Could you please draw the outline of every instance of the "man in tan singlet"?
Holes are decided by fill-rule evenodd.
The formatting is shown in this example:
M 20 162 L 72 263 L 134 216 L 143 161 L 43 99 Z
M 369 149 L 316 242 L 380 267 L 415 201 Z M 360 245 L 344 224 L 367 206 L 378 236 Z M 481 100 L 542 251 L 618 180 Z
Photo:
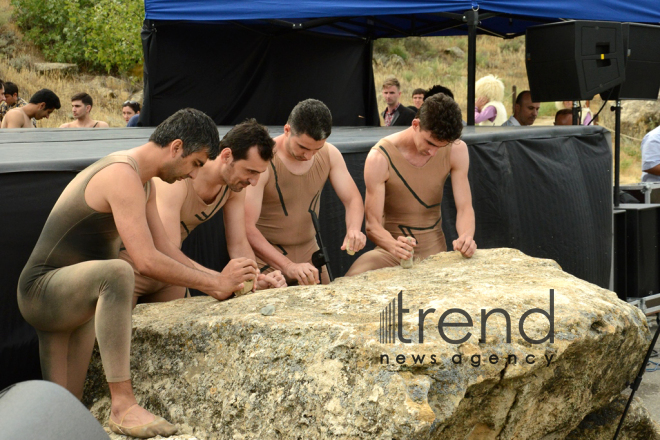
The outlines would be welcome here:
M 328 178 L 346 209 L 346 234 L 340 249 L 356 252 L 364 247 L 367 239 L 361 231 L 364 210 L 361 196 L 338 149 L 325 141 L 331 133 L 332 119 L 329 109 L 320 100 L 308 99 L 297 104 L 292 111 L 284 128 L 284 134 L 275 138 L 275 155 L 269 167 L 256 185 L 247 189 L 246 200 L 246 219 L 248 239 L 257 256 L 260 269 L 264 274 L 276 269 L 281 271 L 289 284 L 311 285 L 319 283 L 320 277 L 317 269 L 311 262 L 312 254 L 318 249 L 310 209 L 318 215 L 321 191 Z M 324 283 L 329 282 L 326 269 L 321 275 Z
M 57 95 L 49 89 L 41 89 L 34 94 L 27 105 L 23 107 L 10 110 L 4 117 L 2 121 L 1 128 L 34 128 L 32 122 L 32 118 L 39 120 L 45 118 L 47 119 L 53 111 L 61 107 L 60 101 Z
M 38 331 L 41 368 L 44 379 L 60 384 L 80 399 L 96 336 L 111 397 L 110 429 L 117 433 L 143 438 L 172 435 L 177 428 L 138 405 L 132 390 L 130 371 L 131 316 L 134 285 L 134 269 L 125 261 L 118 259 L 120 243 L 124 244 L 136 267 L 144 275 L 170 284 L 189 286 L 205 292 L 218 299 L 225 299 L 257 275 L 257 263 L 245 258 L 232 259 L 220 274 L 194 265 L 168 238 L 158 215 L 156 204 L 157 190 L 151 183 L 154 176 L 168 183 L 195 177 L 199 168 L 210 158 L 215 158 L 219 151 L 219 135 L 214 121 L 199 110 L 183 109 L 171 116 L 156 128 L 145 145 L 111 154 L 82 170 L 67 186 L 53 207 L 33 251 L 20 276 L 18 286 L 18 304 L 23 317 Z
M 75 120 L 73 122 L 61 124 L 59 128 L 108 128 L 107 122 L 94 120 L 90 116 L 93 105 L 93 101 L 91 96 L 85 92 L 81 92 L 74 95 L 71 99 L 72 113 Z
M 168 237 L 174 245 L 180 248 L 183 241 L 197 226 L 209 220 L 222 209 L 228 251 L 231 258 L 245 257 L 252 260 L 256 259 L 247 239 L 245 225 L 245 187 L 257 184 L 261 173 L 265 172 L 273 155 L 274 142 L 271 138 L 266 128 L 252 119 L 237 125 L 228 132 L 220 143 L 220 153 L 216 159 L 208 161 L 198 172 L 195 179 L 186 179 L 169 185 L 156 177 L 154 181 L 157 192 L 157 202 L 158 212 Z M 128 254 L 124 248 L 119 254 L 120 258 L 130 263 L 135 268 L 135 291 L 134 304 L 140 296 L 144 302 L 160 302 L 183 298 L 187 288 L 166 283 L 141 275 L 134 265 Z M 284 278 L 278 270 L 267 275 L 259 275 L 255 289 L 287 286 Z M 192 265 L 203 270 L 197 263 L 191 260 Z
M 378 247 L 362 255 L 351 267 L 346 275 L 350 276 L 379 268 L 395 266 L 412 257 L 414 247 L 414 257 L 422 259 L 447 249 L 444 235 L 441 226 L 441 204 L 445 180 L 450 173 L 457 212 L 456 228 L 459 236 L 453 243 L 453 249 L 461 252 L 464 257 L 472 257 L 477 247 L 474 241 L 475 221 L 468 178 L 469 158 L 466 144 L 459 140 L 462 129 L 462 119 L 459 107 L 449 96 L 439 93 L 425 100 L 411 126 L 405 130 L 386 137 L 373 147 L 365 162 L 366 201 L 365 206 L 367 235 Z

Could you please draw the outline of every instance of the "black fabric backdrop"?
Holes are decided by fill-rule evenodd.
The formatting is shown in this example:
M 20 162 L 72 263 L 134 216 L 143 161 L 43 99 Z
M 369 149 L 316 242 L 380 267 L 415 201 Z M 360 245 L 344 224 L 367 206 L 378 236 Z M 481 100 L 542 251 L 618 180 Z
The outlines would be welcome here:
M 511 247 L 519 249 L 531 256 L 554 259 L 569 273 L 606 288 L 610 281 L 612 219 L 611 148 L 609 144 L 610 133 L 600 127 L 494 127 L 467 127 L 462 138 L 469 145 L 470 159 L 469 177 L 476 217 L 475 239 L 480 248 Z M 0 229 L 2 233 L 0 285 L 0 389 L 12 383 L 39 377 L 37 339 L 33 329 L 22 319 L 16 303 L 16 288 L 18 277 L 36 242 L 50 210 L 63 189 L 79 170 L 108 153 L 140 145 L 148 139 L 152 129 L 77 130 L 13 130 L 0 135 Z M 335 128 L 330 140 L 343 154 L 350 172 L 364 196 L 363 164 L 369 149 L 382 137 L 394 132 L 397 128 L 356 128 Z M 338 249 L 345 233 L 343 206 L 329 185 L 323 192 L 320 217 L 324 242 L 329 249 L 333 273 L 337 276 L 344 274 L 354 259 Z M 217 215 L 213 219 L 197 228 L 184 243 L 184 251 L 202 264 L 220 270 L 227 260 L 221 216 Z M 451 183 L 448 178 L 443 203 L 443 227 L 451 249 L 455 220 Z M 272 135 L 281 134 L 281 128 L 273 128 Z M 220 135 L 226 133 L 228 127 L 219 127 Z
M 284 125 L 291 110 L 298 102 L 308 98 L 322 100 L 331 110 L 334 126 L 379 126 L 379 121 L 371 61 L 371 42 L 363 39 L 331 36 L 307 32 L 300 32 L 271 35 L 233 25 L 205 24 L 145 21 L 142 33 L 143 49 L 145 56 L 145 95 L 139 124 L 154 127 L 180 108 L 193 107 L 203 111 L 213 118 L 218 125 L 233 125 L 251 117 L 266 125 Z

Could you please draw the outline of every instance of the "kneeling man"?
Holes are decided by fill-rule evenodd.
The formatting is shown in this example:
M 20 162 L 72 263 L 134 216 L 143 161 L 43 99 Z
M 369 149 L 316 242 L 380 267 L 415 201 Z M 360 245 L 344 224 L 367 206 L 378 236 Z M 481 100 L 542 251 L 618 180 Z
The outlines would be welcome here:
M 256 186 L 248 188 L 246 199 L 246 215 L 248 239 L 258 258 L 257 262 L 263 274 L 276 269 L 282 271 L 288 284 L 312 285 L 320 282 L 328 283 L 327 269 L 320 273 L 312 263 L 312 255 L 318 248 L 310 211 L 314 211 L 318 216 L 321 192 L 328 178 L 346 210 L 346 234 L 340 249 L 356 252 L 362 249 L 366 243 L 366 237 L 361 231 L 364 210 L 360 193 L 347 168 L 345 161 L 337 148 L 326 141 L 331 132 L 332 120 L 330 111 L 323 102 L 312 99 L 308 99 L 297 104 L 290 114 L 283 134 L 275 138 L 275 155 L 268 170 L 264 174 Z
M 120 242 L 124 243 L 140 273 L 167 283 L 194 287 L 219 299 L 227 298 L 257 274 L 257 263 L 246 258 L 233 259 L 221 273 L 192 267 L 189 260 L 167 237 L 156 209 L 156 190 L 151 179 L 156 176 L 168 183 L 194 177 L 207 160 L 217 157 L 220 142 L 217 127 L 211 118 L 195 109 L 183 109 L 171 116 L 156 128 L 146 144 L 132 149 L 111 154 L 84 169 L 69 183 L 53 207 L 34 249 L 20 277 L 18 285 L 18 305 L 23 316 L 38 332 L 41 369 L 44 379 L 60 384 L 80 399 L 96 336 L 111 397 L 110 429 L 116 433 L 143 438 L 172 435 L 177 430 L 174 426 L 138 405 L 132 390 L 130 371 L 131 322 L 134 275 L 132 266 L 118 258 Z
M 459 237 L 453 243 L 454 250 L 459 250 L 464 257 L 472 257 L 477 247 L 473 239 L 475 228 L 475 220 L 468 177 L 469 157 L 466 144 L 459 140 L 462 129 L 462 119 L 460 109 L 453 99 L 440 93 L 425 100 L 411 126 L 407 129 L 384 138 L 371 150 L 366 160 L 364 173 L 366 188 L 365 206 L 367 235 L 378 247 L 362 255 L 351 267 L 346 275 L 351 276 L 379 268 L 396 266 L 402 261 L 412 258 L 412 253 L 421 259 L 446 250 L 446 242 L 441 226 L 441 204 L 445 180 L 450 174 L 457 211 L 456 227 Z
M 210 219 L 222 209 L 228 251 L 231 258 L 244 257 L 254 261 L 255 257 L 247 239 L 245 224 L 245 187 L 257 184 L 259 177 L 267 168 L 273 155 L 274 143 L 266 128 L 252 119 L 238 125 L 231 129 L 220 142 L 220 153 L 216 159 L 208 161 L 198 172 L 195 179 L 186 179 L 168 184 L 157 178 L 153 180 L 156 186 L 158 212 L 168 237 L 173 244 L 180 249 L 182 243 L 196 227 Z M 134 305 L 140 296 L 144 302 L 160 302 L 183 298 L 187 288 L 155 280 L 140 274 L 125 248 L 120 253 L 120 257 L 131 264 L 135 271 L 135 290 Z M 278 270 L 267 275 L 258 275 L 256 289 L 287 286 L 284 278 Z M 191 259 L 191 264 L 201 270 L 205 269 Z

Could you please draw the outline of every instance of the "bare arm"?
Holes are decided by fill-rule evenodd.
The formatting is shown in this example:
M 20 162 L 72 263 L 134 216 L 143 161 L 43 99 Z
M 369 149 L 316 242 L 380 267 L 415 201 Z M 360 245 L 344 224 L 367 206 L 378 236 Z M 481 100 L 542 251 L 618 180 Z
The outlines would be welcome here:
M 472 256 L 476 250 L 477 246 L 473 239 L 475 230 L 475 216 L 473 208 L 470 187 L 468 179 L 469 157 L 467 146 L 463 141 L 457 141 L 452 147 L 450 160 L 451 168 L 451 179 L 456 208 L 457 209 L 456 228 L 459 238 L 453 242 L 454 250 L 460 251 L 463 256 L 468 258 Z
M 146 276 L 177 285 L 192 287 L 205 292 L 219 299 L 224 299 L 243 286 L 243 282 L 254 277 L 255 268 L 250 265 L 233 271 L 229 274 L 215 276 L 187 267 L 164 254 L 156 248 L 150 227 L 155 227 L 155 236 L 159 240 L 165 239 L 171 245 L 164 232 L 156 211 L 154 190 L 150 198 L 150 206 L 147 205 L 142 184 L 137 174 L 128 164 L 115 164 L 104 169 L 92 178 L 86 190 L 85 197 L 90 205 L 101 212 L 112 212 L 118 231 L 127 250 L 139 271 Z M 94 205 L 103 208 L 97 209 Z
M 256 186 L 250 186 L 246 188 L 245 211 L 245 221 L 247 236 L 250 245 L 258 257 L 272 267 L 279 270 L 291 279 L 297 279 L 300 284 L 306 285 L 319 283 L 318 270 L 313 266 L 307 263 L 296 264 L 283 255 L 272 246 L 261 233 L 256 226 L 261 213 L 262 202 L 265 185 L 270 177 L 270 168 L 261 175 Z
M 107 122 L 102 121 L 98 121 L 98 124 L 96 128 L 109 128 L 109 126 Z
M 331 166 L 329 176 L 330 181 L 336 193 L 344 205 L 346 213 L 345 218 L 347 232 L 341 247 L 341 250 L 349 249 L 355 252 L 359 251 L 366 245 L 366 237 L 361 231 L 364 214 L 363 202 L 359 191 L 353 179 L 348 171 L 346 164 L 341 154 L 337 148 L 330 144 L 326 144 L 329 149 L 330 162 Z
M 376 150 L 372 149 L 369 154 L 365 162 L 365 166 L 364 175 L 366 187 L 365 203 L 366 225 L 367 234 L 370 240 L 396 257 L 400 259 L 409 259 L 412 255 L 413 245 L 409 244 L 404 237 L 395 238 L 382 226 L 385 198 L 385 183 L 389 177 L 389 165 L 386 158 Z
M 660 164 L 657 165 L 647 170 L 643 170 L 644 172 L 655 175 L 659 175 L 660 177 Z
M 154 238 L 156 248 L 165 254 L 185 265 L 192 268 L 214 274 L 218 273 L 210 270 L 188 258 L 180 251 L 181 243 L 181 238 L 180 225 L 181 219 L 180 212 L 185 200 L 187 193 L 187 186 L 185 181 L 180 181 L 170 184 L 164 182 L 157 177 L 152 180 L 152 190 L 155 194 L 157 210 L 159 219 L 165 233 L 162 243 L 158 242 L 155 235 Z M 171 246 L 163 241 L 166 239 L 171 243 Z M 159 229 L 158 225 L 154 226 Z
M 244 257 L 256 260 L 255 255 L 248 241 L 246 230 L 245 217 L 245 199 L 246 191 L 242 191 L 237 193 L 232 191 L 228 199 L 223 208 L 223 217 L 228 251 L 231 258 Z
M 223 215 L 228 251 L 231 258 L 244 257 L 256 261 L 255 255 L 248 241 L 247 236 L 245 222 L 245 199 L 246 191 L 232 192 L 229 197 L 223 208 Z M 280 271 L 278 270 L 266 275 L 260 274 L 254 288 L 257 290 L 275 287 L 282 287 L 286 286 L 286 282 Z

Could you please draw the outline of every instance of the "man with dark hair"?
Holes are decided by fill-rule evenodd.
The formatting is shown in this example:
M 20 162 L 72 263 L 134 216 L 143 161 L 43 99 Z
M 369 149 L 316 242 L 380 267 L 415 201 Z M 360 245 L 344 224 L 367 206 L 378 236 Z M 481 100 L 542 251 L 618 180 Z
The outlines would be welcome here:
M 60 101 L 57 95 L 49 89 L 41 89 L 34 94 L 27 105 L 21 108 L 16 108 L 7 112 L 2 121 L 1 128 L 34 128 L 31 119 L 40 120 L 44 118 L 48 119 L 51 113 L 55 110 L 61 107 Z
M 523 91 L 518 94 L 514 107 L 514 114 L 501 126 L 532 126 L 536 119 L 540 108 L 540 102 L 532 102 L 531 97 L 531 91 Z
M 401 95 L 400 84 L 397 78 L 393 76 L 389 76 L 384 82 L 382 86 L 382 94 L 387 106 L 385 110 L 380 114 L 383 118 L 385 126 L 409 126 L 415 116 L 416 112 L 402 105 L 399 101 Z
M 365 206 L 367 235 L 378 247 L 374 250 L 363 254 L 351 267 L 346 275 L 351 276 L 375 269 L 403 264 L 413 258 L 413 248 L 416 257 L 423 258 L 447 250 L 441 223 L 441 204 L 445 180 L 450 174 L 457 212 L 456 223 L 458 238 L 453 241 L 453 249 L 470 258 L 478 247 L 474 241 L 475 221 L 468 178 L 469 158 L 466 144 L 459 139 L 462 131 L 461 111 L 453 99 L 441 93 L 426 99 L 409 128 L 384 138 L 373 147 L 366 160 L 364 173 L 366 188 L 366 201 Z
M 4 85 L 4 101 L 0 103 L 0 123 L 8 111 L 17 108 L 25 107 L 28 103 L 23 99 L 18 96 L 18 86 L 11 82 L 5 82 Z M 36 126 L 36 120 L 32 117 L 32 123 L 35 128 Z
M 108 128 L 109 126 L 106 122 L 102 121 L 93 120 L 90 115 L 93 105 L 93 100 L 91 96 L 85 92 L 81 92 L 72 96 L 71 101 L 73 118 L 75 119 L 73 122 L 61 124 L 59 128 Z
M 563 109 L 556 112 L 555 118 L 554 125 L 572 125 L 572 109 Z
M 320 100 L 308 99 L 296 105 L 290 115 L 283 134 L 275 138 L 275 155 L 268 169 L 254 186 L 248 188 L 246 196 L 246 222 L 248 239 L 258 258 L 258 263 L 262 273 L 280 269 L 289 284 L 310 285 L 329 281 L 326 269 L 320 273 L 312 263 L 312 254 L 319 249 L 315 237 L 315 231 L 310 212 L 315 212 L 318 216 L 321 192 L 328 178 L 346 210 L 346 232 L 341 248 L 351 254 L 363 248 L 367 239 L 361 231 L 363 212 L 362 198 L 357 187 L 349 173 L 343 158 L 338 149 L 325 141 L 331 134 L 332 118 L 329 109 Z
M 430 97 L 436 94 L 441 93 L 442 93 L 448 96 L 454 100 L 454 96 L 452 91 L 446 87 L 441 85 L 434 85 L 434 86 L 424 93 L 423 101 Z
M 205 292 L 218 299 L 225 299 L 257 275 L 256 262 L 243 258 L 232 260 L 221 273 L 201 269 L 192 265 L 190 260 L 169 240 L 158 215 L 156 204 L 157 191 L 151 180 L 156 176 L 169 183 L 195 177 L 201 165 L 218 155 L 219 135 L 214 122 L 202 112 L 192 109 L 183 109 L 171 116 L 155 129 L 149 141 L 141 146 L 109 155 L 81 171 L 67 186 L 53 207 L 34 249 L 20 277 L 18 285 L 18 305 L 24 318 L 37 330 L 43 378 L 64 386 L 79 399 L 82 395 L 84 382 L 96 335 L 111 396 L 111 413 L 108 425 L 113 432 L 142 438 L 173 435 L 177 428 L 138 405 L 132 390 L 130 368 L 131 312 L 134 286 L 133 268 L 126 262 L 117 258 L 122 242 L 141 274 L 171 284 L 189 286 Z
M 245 193 L 243 189 L 249 185 L 256 185 L 260 175 L 265 171 L 273 155 L 274 142 L 265 127 L 251 119 L 236 126 L 229 131 L 220 143 L 220 154 L 216 159 L 209 161 L 200 169 L 195 179 L 187 179 L 168 185 L 158 178 L 154 179 L 157 190 L 157 201 L 158 213 L 170 241 L 179 248 L 195 227 L 209 220 L 222 209 L 228 253 L 231 258 L 245 257 L 252 260 L 256 259 L 247 239 L 245 225 Z M 186 297 L 186 288 L 154 280 L 140 274 L 126 250 L 122 250 L 119 255 L 121 259 L 127 261 L 134 267 L 135 277 L 135 290 L 134 305 L 140 296 L 143 302 L 162 302 Z M 284 278 L 279 271 L 266 275 L 258 275 L 256 289 L 287 286 Z M 203 271 L 202 266 L 191 260 L 191 264 Z
M 424 95 L 426 92 L 426 90 L 421 88 L 415 88 L 412 93 L 412 97 L 413 105 L 407 107 L 410 109 L 416 113 L 418 113 L 417 112 L 421 106 L 424 100 Z

